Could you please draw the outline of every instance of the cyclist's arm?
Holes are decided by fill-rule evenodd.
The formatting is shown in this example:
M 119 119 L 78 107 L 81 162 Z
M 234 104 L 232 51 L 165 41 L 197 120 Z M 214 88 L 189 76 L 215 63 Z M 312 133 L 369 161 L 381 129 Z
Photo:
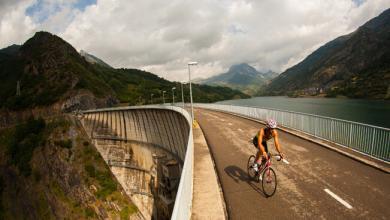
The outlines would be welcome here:
M 260 129 L 258 137 L 258 143 L 259 149 L 261 150 L 263 157 L 264 155 L 267 159 L 267 154 L 266 154 L 264 146 L 262 145 L 262 141 L 264 133 L 264 129 Z
M 279 143 L 278 134 L 276 130 L 274 132 L 274 140 L 275 146 L 277 150 L 279 153 L 280 155 L 281 153 L 281 148 Z

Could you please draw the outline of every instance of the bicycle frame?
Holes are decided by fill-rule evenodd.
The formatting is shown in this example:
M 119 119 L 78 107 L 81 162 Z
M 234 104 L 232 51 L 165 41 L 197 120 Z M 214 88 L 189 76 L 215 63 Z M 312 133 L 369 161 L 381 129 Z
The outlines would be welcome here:
M 269 168 L 269 166 L 270 168 L 272 164 L 271 161 L 271 157 L 270 154 L 265 164 L 264 168 L 262 168 L 262 170 L 258 172 L 260 174 L 265 171 L 265 169 Z

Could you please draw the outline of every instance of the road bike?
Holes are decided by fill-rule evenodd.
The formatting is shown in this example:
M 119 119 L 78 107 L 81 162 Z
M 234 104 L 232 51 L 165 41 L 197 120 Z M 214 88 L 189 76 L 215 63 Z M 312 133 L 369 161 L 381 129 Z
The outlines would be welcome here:
M 247 169 L 249 177 L 256 181 L 261 182 L 262 189 L 264 194 L 268 197 L 270 197 L 274 195 L 276 191 L 277 185 L 277 177 L 275 171 L 272 169 L 271 164 L 271 158 L 274 157 L 279 161 L 281 160 L 287 164 L 288 164 L 288 161 L 280 157 L 280 155 L 276 155 L 274 156 L 270 154 L 268 154 L 268 160 L 264 162 L 260 165 L 258 167 L 258 171 L 256 171 L 253 167 L 253 166 L 255 162 L 255 155 L 251 155 L 248 160 Z

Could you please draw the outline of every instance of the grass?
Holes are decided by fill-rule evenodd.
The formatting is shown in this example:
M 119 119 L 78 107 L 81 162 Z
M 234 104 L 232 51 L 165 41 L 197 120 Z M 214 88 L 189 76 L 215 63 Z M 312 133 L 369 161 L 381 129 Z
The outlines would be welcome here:
M 97 171 L 96 178 L 98 180 L 100 187 L 96 193 L 96 196 L 101 199 L 105 199 L 107 196 L 111 194 L 117 190 L 117 184 L 111 176 L 109 171 L 105 171 L 101 172 Z
M 96 169 L 94 165 L 90 164 L 85 164 L 84 168 L 90 178 L 96 179 L 100 187 L 96 193 L 96 196 L 101 199 L 105 199 L 106 198 L 117 190 L 117 184 L 114 179 L 111 175 L 109 170 L 100 170 Z
M 96 214 L 94 210 L 90 207 L 88 207 L 84 209 L 84 211 L 85 217 L 90 218 L 96 218 Z

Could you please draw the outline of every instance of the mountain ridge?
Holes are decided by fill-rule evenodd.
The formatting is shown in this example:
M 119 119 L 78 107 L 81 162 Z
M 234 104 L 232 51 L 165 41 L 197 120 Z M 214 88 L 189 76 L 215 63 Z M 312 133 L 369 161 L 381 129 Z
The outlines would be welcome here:
M 252 95 L 256 93 L 259 88 L 263 85 L 267 84 L 269 80 L 278 75 L 272 71 L 262 72 L 257 71 L 255 68 L 246 63 L 242 63 L 240 64 L 232 65 L 226 73 L 219 74 L 206 79 L 203 79 L 196 81 L 201 84 L 225 86 L 242 91 L 247 94 Z
M 388 61 L 390 60 L 390 9 L 387 9 L 379 15 L 367 22 L 352 33 L 339 37 L 325 44 L 306 57 L 303 61 L 291 67 L 282 73 L 276 78 L 264 89 L 258 95 L 288 95 L 292 96 L 311 95 L 318 95 L 322 94 L 331 97 L 339 95 L 355 98 L 366 98 L 383 99 L 390 98 L 390 87 L 388 83 L 390 79 L 390 66 Z

